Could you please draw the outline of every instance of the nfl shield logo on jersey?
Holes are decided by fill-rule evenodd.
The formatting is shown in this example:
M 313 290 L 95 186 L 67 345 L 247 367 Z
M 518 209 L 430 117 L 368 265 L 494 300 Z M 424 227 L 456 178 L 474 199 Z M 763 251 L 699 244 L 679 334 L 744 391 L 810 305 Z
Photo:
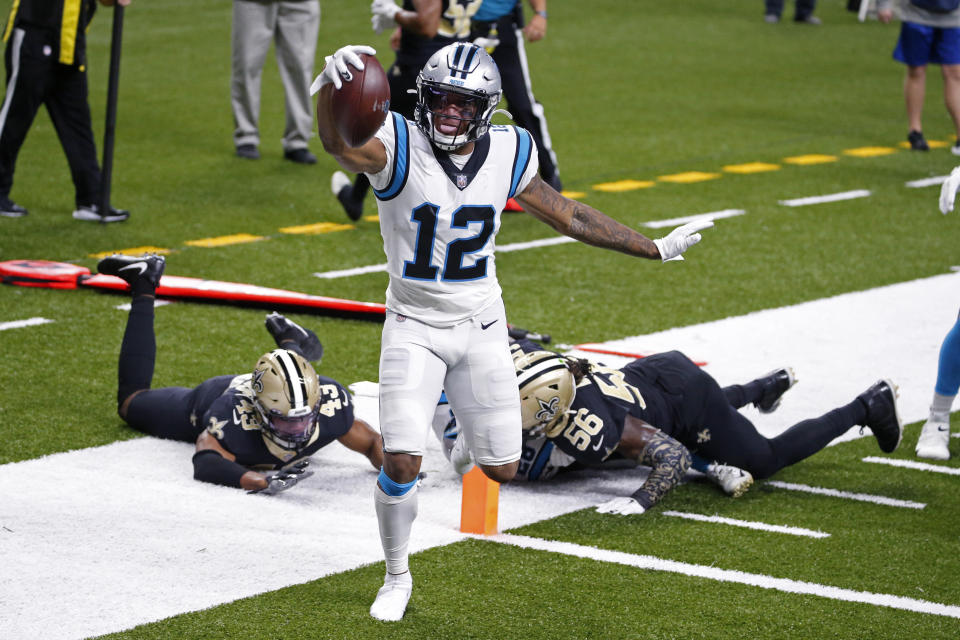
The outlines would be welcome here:
M 462 190 L 462 189 L 466 188 L 467 184 L 467 179 L 466 175 L 462 174 L 457 174 L 456 179 L 456 183 L 458 188 Z

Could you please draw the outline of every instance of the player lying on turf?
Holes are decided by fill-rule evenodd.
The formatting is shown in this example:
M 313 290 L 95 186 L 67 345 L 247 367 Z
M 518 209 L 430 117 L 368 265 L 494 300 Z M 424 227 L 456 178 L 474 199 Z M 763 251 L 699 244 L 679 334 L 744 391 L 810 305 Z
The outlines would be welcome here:
M 765 438 L 738 409 L 752 403 L 765 414 L 778 408 L 782 396 L 796 381 L 790 368 L 779 369 L 749 383 L 721 388 L 715 379 L 678 351 L 656 354 L 615 369 L 546 351 L 527 339 L 513 345 L 522 409 L 523 428 L 529 438 L 544 437 L 543 446 L 526 450 L 522 466 L 528 465 L 528 474 L 540 466 L 569 464 L 598 465 L 619 456 L 652 467 L 646 482 L 630 496 L 618 497 L 596 507 L 600 513 L 642 514 L 679 483 L 691 463 L 691 452 L 703 459 L 742 469 L 760 479 L 812 455 L 855 425 L 869 427 L 883 452 L 890 453 L 898 447 L 903 429 L 896 405 L 896 386 L 888 380 L 880 380 L 850 402 L 819 417 L 801 421 L 774 438 Z M 558 448 L 567 458 L 553 454 Z
M 115 255 L 100 260 L 98 272 L 119 277 L 130 283 L 133 298 L 120 351 L 118 370 L 118 413 L 130 426 L 148 435 L 197 443 L 193 461 L 195 479 L 272 495 L 290 488 L 313 472 L 307 471 L 308 457 L 334 440 L 366 456 L 377 470 L 382 464 L 382 438 L 367 423 L 354 417 L 352 402 L 347 390 L 335 380 L 317 374 L 307 359 L 320 360 L 323 350 L 316 335 L 278 314 L 267 315 L 266 326 L 279 347 L 259 358 L 252 373 L 216 376 L 195 387 L 150 388 L 154 370 L 156 346 L 153 323 L 155 291 L 166 264 L 163 256 L 134 257 Z

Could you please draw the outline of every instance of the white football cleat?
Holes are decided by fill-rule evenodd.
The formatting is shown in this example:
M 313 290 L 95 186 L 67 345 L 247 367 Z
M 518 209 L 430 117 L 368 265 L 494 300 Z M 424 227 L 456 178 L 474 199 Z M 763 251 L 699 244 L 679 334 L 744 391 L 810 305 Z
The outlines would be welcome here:
M 409 572 L 397 575 L 387 574 L 383 585 L 378 591 L 375 601 L 371 606 L 369 612 L 372 617 L 382 621 L 398 621 L 402 619 L 412 592 L 412 578 Z
M 937 460 L 949 460 L 950 456 L 949 447 L 950 427 L 949 423 L 932 420 L 928 420 L 923 427 L 917 443 L 915 451 L 918 457 Z
M 722 488 L 724 492 L 734 498 L 741 497 L 752 485 L 754 480 L 751 474 L 744 470 L 734 466 L 717 463 L 711 463 L 707 468 L 706 477 Z
M 450 462 L 457 473 L 462 476 L 469 472 L 474 466 L 474 461 L 468 445 L 462 431 L 457 436 L 449 455 Z

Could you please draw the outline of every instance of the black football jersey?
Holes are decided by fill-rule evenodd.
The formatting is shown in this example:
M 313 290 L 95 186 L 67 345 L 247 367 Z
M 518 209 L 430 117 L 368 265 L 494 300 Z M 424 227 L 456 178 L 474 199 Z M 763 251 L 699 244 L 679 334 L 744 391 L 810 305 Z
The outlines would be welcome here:
M 400 48 L 397 53 L 396 63 L 401 66 L 420 69 L 434 53 L 443 47 L 458 41 L 466 40 L 471 34 L 471 19 L 480 7 L 482 0 L 444 0 L 437 35 L 432 38 L 425 38 L 404 29 L 401 30 Z M 412 0 L 404 0 L 403 9 L 410 11 L 415 11 Z
M 618 370 L 596 364 L 577 386 L 575 397 L 561 432 L 549 440 L 560 450 L 584 465 L 595 465 L 606 461 L 616 449 L 622 435 L 626 415 L 632 415 L 671 435 L 677 422 L 674 407 L 674 399 L 656 384 L 662 358 L 634 360 Z M 535 343 L 524 340 L 513 346 L 526 352 L 544 349 Z
M 262 432 L 261 419 L 254 405 L 254 393 L 251 385 L 252 373 L 234 377 L 225 392 L 215 399 L 203 415 L 203 423 L 207 432 L 216 437 L 222 446 L 236 457 L 236 462 L 253 470 L 265 471 L 280 468 L 300 459 L 308 457 L 331 442 L 347 433 L 354 423 L 353 408 L 348 391 L 333 379 L 318 375 L 320 397 L 320 406 L 317 426 L 311 438 L 302 448 L 295 450 L 284 449 L 265 437 Z

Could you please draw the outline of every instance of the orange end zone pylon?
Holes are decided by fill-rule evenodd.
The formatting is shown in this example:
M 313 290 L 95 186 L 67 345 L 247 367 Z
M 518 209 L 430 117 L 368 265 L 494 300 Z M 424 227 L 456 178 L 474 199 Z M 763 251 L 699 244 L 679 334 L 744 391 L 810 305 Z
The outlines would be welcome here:
M 497 534 L 499 483 L 489 479 L 477 465 L 466 474 L 462 478 L 461 524 L 460 528 L 461 532 L 488 535 Z

